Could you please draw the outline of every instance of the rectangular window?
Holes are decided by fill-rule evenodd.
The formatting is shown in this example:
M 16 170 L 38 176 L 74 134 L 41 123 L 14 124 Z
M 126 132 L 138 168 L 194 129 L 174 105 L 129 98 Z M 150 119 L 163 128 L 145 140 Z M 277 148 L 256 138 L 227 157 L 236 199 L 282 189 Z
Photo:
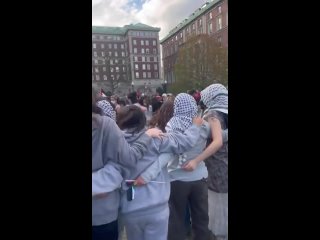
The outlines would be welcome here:
M 116 59 L 114 60 L 115 64 L 118 64 L 118 59 Z
M 157 77 L 158 79 L 158 72 L 156 72 L 154 74 L 156 79 Z
M 112 55 L 112 52 L 110 50 L 109 52 L 109 57 L 113 56 Z
M 148 72 L 148 78 L 151 78 L 151 72 Z
M 118 52 L 116 50 L 114 53 L 115 57 L 118 57 Z
M 144 46 L 144 40 L 141 40 L 141 45 Z
M 221 45 L 222 47 L 222 37 L 220 35 L 217 40 L 220 47 Z
M 180 38 L 184 37 L 183 36 L 183 33 L 181 31 L 180 33 Z
M 212 24 L 211 21 L 208 25 L 208 33 L 212 33 L 213 32 L 212 29 Z
M 135 70 L 139 70 L 139 68 L 138 64 L 135 64 Z
M 143 56 L 142 58 L 142 62 L 145 62 L 145 57 Z
M 110 67 L 110 72 L 114 72 L 114 68 L 112 67 Z
M 217 19 L 216 24 L 217 22 L 217 31 L 218 31 L 222 29 L 222 19 L 220 15 Z
M 143 78 L 146 78 L 146 72 L 143 72 Z
M 150 70 L 150 64 L 147 64 L 147 70 Z
M 97 73 L 99 73 L 99 70 L 97 66 L 95 69 L 96 74 Z
M 176 35 L 175 40 L 178 40 L 178 35 Z
M 212 12 L 209 13 L 209 18 L 212 19 Z
M 125 57 L 125 52 L 122 51 L 121 53 L 122 57 Z
M 98 52 L 94 51 L 94 57 L 97 57 L 97 53 Z
M 146 40 L 146 46 L 149 46 L 149 40 Z
M 144 64 L 142 64 L 142 70 L 146 70 L 146 65 Z
M 157 52 L 155 48 L 153 50 L 153 54 L 156 54 Z
M 202 19 L 199 19 L 199 26 L 203 25 L 202 24 Z
M 105 45 L 103 44 L 101 44 L 101 48 L 104 49 L 105 47 Z
M 101 56 L 104 57 L 105 57 L 105 53 L 103 52 L 101 52 Z
M 111 59 L 110 61 L 110 65 L 113 65 L 113 60 Z
M 106 72 L 106 67 L 103 67 L 103 72 Z
M 137 51 L 137 48 L 134 48 L 134 52 L 136 55 Z
M 150 62 L 150 57 L 146 57 L 147 62 Z
M 221 13 L 221 6 L 218 7 L 218 12 Z
M 138 78 L 139 78 L 139 72 L 135 72 L 135 77 Z
M 116 72 L 119 72 L 119 67 L 114 68 L 116 69 Z
M 146 54 L 149 54 L 149 49 L 147 48 L 146 50 Z
M 136 62 L 138 61 L 138 57 L 136 55 L 134 58 L 135 63 Z
M 193 22 L 192 26 L 192 30 L 195 30 L 195 24 Z
M 114 49 L 117 49 L 117 44 L 114 44 Z
M 100 76 L 98 75 L 96 75 L 96 80 L 99 81 L 100 80 Z
M 125 64 L 125 60 L 122 60 L 122 64 L 124 65 Z
M 96 64 L 98 64 L 98 60 L 95 59 L 94 62 Z
M 124 49 L 124 44 L 121 44 L 121 49 Z
M 112 49 L 112 44 L 108 44 L 108 48 L 111 49 Z
M 153 46 L 156 46 L 156 40 L 153 40 Z
M 145 53 L 145 49 L 143 47 L 141 50 L 141 54 L 144 54 Z
M 104 80 L 106 81 L 107 80 L 107 76 L 105 75 L 103 75 Z
M 96 44 L 94 42 L 93 44 L 93 48 L 95 49 L 96 48 Z
M 157 70 L 158 68 L 158 64 L 154 64 L 154 70 Z
M 136 45 L 136 40 L 133 40 L 133 45 Z
M 124 68 L 123 66 L 123 72 L 127 71 L 126 70 L 125 66 Z

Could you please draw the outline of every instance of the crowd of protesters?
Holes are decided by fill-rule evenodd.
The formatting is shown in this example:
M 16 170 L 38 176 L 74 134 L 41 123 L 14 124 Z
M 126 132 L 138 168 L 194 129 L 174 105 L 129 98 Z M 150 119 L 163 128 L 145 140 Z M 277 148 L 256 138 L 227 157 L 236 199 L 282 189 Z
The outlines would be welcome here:
M 120 97 L 99 89 L 92 88 L 92 235 L 94 240 L 118 240 L 125 230 L 128 240 L 185 240 L 188 236 L 196 240 L 227 239 L 228 215 L 228 91 L 222 84 L 212 84 L 201 91 L 193 90 L 175 95 L 168 93 L 159 93 L 153 96 L 145 96 L 133 91 L 125 97 Z

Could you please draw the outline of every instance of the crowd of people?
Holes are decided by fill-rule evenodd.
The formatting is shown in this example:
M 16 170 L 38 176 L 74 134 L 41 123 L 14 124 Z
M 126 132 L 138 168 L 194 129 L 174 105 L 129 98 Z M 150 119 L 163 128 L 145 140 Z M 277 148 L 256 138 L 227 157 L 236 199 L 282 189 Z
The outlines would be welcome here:
M 94 240 L 118 240 L 125 230 L 128 240 L 185 240 L 189 234 L 194 240 L 228 239 L 228 215 L 228 91 L 222 84 L 213 84 L 201 91 L 192 90 L 185 93 L 181 93 L 176 96 L 166 93 L 152 97 L 141 96 L 136 92 L 132 92 L 126 97 L 113 96 L 98 89 L 92 88 L 92 235 Z

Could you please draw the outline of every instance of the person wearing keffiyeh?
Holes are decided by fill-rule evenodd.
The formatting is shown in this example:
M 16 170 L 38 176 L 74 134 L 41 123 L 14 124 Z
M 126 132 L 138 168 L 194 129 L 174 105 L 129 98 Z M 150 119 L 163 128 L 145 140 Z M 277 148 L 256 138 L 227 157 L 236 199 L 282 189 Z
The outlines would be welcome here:
M 104 115 L 109 117 L 115 121 L 116 121 L 116 113 L 111 104 L 106 100 L 102 100 L 97 102 L 97 106 L 102 109 L 103 115 Z
M 228 239 L 228 91 L 222 84 L 213 84 L 201 91 L 201 99 L 207 108 L 204 113 L 203 119 L 207 120 L 213 117 L 219 120 L 221 127 L 223 130 L 223 146 L 213 154 L 210 150 L 212 143 L 210 143 L 213 139 L 209 139 L 206 150 L 195 159 L 199 161 L 204 159 L 209 173 L 208 182 L 209 224 L 209 229 L 216 239 Z
M 159 156 L 158 161 L 146 169 L 140 176 L 143 180 L 142 182 L 147 183 L 159 174 L 159 164 L 166 167 L 168 162 L 168 168 L 171 184 L 171 189 L 169 202 L 170 210 L 168 236 L 168 240 L 184 240 L 186 237 L 186 232 L 185 217 L 187 205 L 189 203 L 191 211 L 192 224 L 194 239 L 201 240 L 207 240 L 209 236 L 208 223 L 208 189 L 206 180 L 208 173 L 204 162 L 189 161 L 201 153 L 205 147 L 208 136 L 212 134 L 215 140 L 217 148 L 222 145 L 222 140 L 220 128 L 216 124 L 216 120 L 211 123 L 203 122 L 199 132 L 200 136 L 195 146 L 182 154 L 178 155 L 164 153 Z M 190 94 L 182 93 L 177 95 L 174 101 L 174 114 L 167 124 L 166 129 L 166 133 L 177 132 L 183 133 L 188 127 L 192 125 L 192 118 L 197 115 L 197 107 L 195 99 Z

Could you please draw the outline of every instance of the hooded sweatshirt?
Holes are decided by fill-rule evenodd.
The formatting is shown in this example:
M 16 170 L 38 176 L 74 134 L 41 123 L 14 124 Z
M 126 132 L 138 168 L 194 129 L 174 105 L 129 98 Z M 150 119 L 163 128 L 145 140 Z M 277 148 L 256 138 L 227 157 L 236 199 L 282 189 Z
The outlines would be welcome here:
M 99 171 L 99 178 L 93 178 L 92 186 L 95 193 L 106 192 L 107 189 L 111 190 L 106 197 L 98 199 L 92 199 L 92 225 L 96 226 L 106 224 L 116 220 L 118 217 L 118 209 L 120 201 L 120 193 L 118 189 L 114 190 L 121 185 L 116 183 L 122 178 L 118 167 L 124 165 L 130 167 L 135 166 L 138 160 L 141 159 L 152 139 L 145 134 L 141 134 L 141 137 L 131 146 L 126 142 L 122 132 L 113 120 L 104 116 L 100 116 L 96 114 L 92 114 L 92 172 L 98 171 L 100 169 L 104 169 L 104 171 Z M 108 178 L 112 180 L 103 181 Z

